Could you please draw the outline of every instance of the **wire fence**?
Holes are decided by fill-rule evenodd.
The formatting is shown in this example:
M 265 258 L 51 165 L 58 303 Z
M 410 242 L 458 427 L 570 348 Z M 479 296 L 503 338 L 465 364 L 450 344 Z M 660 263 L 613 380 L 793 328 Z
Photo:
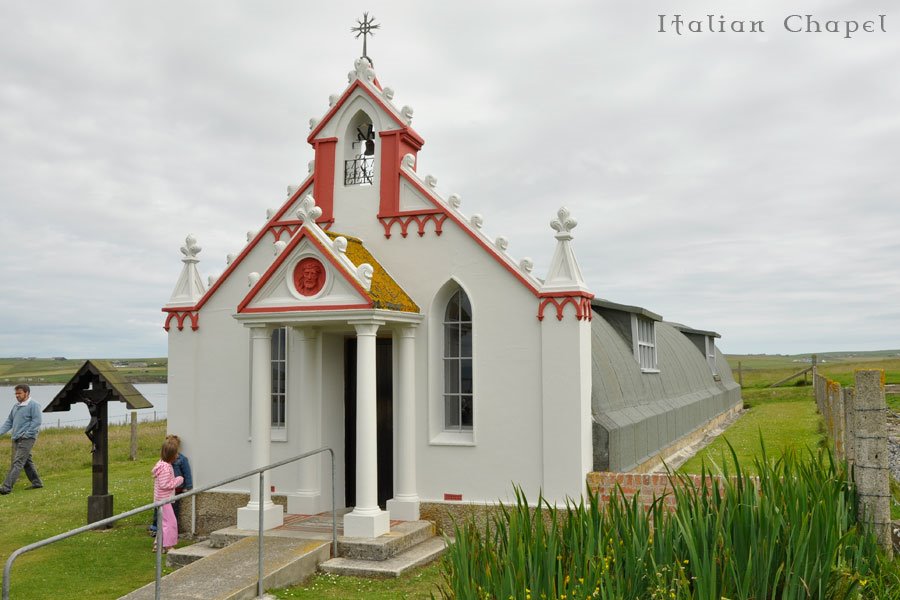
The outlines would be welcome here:
M 44 415 L 41 429 L 81 428 L 89 424 L 90 418 L 67 419 L 63 418 L 56 418 Z M 167 419 L 167 411 L 163 410 L 155 410 L 151 411 L 136 411 L 138 416 L 138 422 L 154 422 Z M 131 412 L 120 415 L 108 416 L 108 425 L 126 425 L 131 423 Z

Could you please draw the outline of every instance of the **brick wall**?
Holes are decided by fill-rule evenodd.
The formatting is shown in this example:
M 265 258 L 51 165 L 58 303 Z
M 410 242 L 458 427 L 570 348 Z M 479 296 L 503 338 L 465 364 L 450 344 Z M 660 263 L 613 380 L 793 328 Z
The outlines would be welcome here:
M 619 493 L 618 488 L 630 500 L 633 496 L 638 495 L 640 501 L 645 507 L 649 507 L 655 499 L 666 495 L 664 502 L 669 507 L 674 507 L 675 499 L 672 493 L 672 486 L 681 484 L 680 476 L 670 478 L 668 474 L 660 473 L 647 474 L 635 473 L 592 472 L 587 474 L 587 486 L 590 491 L 597 494 L 602 504 L 608 503 L 611 497 Z M 698 489 L 701 485 L 701 475 L 687 475 L 686 478 Z M 707 488 L 722 479 L 717 476 L 707 476 L 706 482 Z

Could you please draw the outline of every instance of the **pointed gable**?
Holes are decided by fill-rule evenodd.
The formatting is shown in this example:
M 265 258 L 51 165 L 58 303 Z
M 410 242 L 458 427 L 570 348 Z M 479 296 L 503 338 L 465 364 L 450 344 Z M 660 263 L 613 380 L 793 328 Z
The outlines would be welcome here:
M 288 243 L 281 241 L 275 243 L 274 247 L 278 257 L 254 285 L 238 307 L 238 313 L 253 313 L 374 308 L 418 313 L 418 307 L 411 299 L 356 238 L 348 238 L 335 233 L 327 233 L 314 222 L 321 213 L 311 196 L 305 196 L 298 214 L 302 225 Z

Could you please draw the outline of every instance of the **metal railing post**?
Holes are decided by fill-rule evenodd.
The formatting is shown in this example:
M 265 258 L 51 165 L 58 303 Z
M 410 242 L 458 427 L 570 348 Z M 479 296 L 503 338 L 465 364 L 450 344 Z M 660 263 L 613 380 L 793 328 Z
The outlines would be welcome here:
M 258 538 L 258 598 L 263 598 L 263 583 L 264 573 L 263 562 L 264 538 L 263 534 L 264 526 L 264 513 L 263 508 L 264 486 L 265 479 L 263 471 L 259 475 L 259 490 L 258 505 L 259 517 L 258 521 L 259 525 Z

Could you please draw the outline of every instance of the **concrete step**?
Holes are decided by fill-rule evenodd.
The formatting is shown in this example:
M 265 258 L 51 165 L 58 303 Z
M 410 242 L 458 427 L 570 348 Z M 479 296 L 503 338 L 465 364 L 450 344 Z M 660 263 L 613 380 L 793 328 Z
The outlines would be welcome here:
M 161 582 L 161 597 L 167 600 L 248 600 L 256 597 L 258 544 L 256 537 L 246 537 L 219 550 L 210 556 L 187 565 L 164 577 Z M 318 564 L 328 559 L 330 555 L 329 542 L 304 540 L 293 537 L 265 537 L 264 544 L 264 585 L 266 589 L 300 584 L 315 572 Z M 121 598 L 120 600 L 148 600 L 155 597 L 155 583 L 151 583 Z
M 399 522 L 391 527 L 389 532 L 373 539 L 341 536 L 338 540 L 338 554 L 342 557 L 350 559 L 358 559 L 372 561 L 385 561 L 426 540 L 434 535 L 434 524 L 428 521 L 410 521 L 406 522 Z
M 446 549 L 446 544 L 444 539 L 436 537 L 431 537 L 386 560 L 368 560 L 338 557 L 325 561 L 319 567 L 321 571 L 332 574 L 365 577 L 397 577 L 409 570 L 433 561 L 442 555 Z
M 204 540 L 195 544 L 175 549 L 167 553 L 166 558 L 166 562 L 169 567 L 178 568 L 182 567 L 214 554 L 219 548 L 215 548 L 211 546 L 208 540 Z

